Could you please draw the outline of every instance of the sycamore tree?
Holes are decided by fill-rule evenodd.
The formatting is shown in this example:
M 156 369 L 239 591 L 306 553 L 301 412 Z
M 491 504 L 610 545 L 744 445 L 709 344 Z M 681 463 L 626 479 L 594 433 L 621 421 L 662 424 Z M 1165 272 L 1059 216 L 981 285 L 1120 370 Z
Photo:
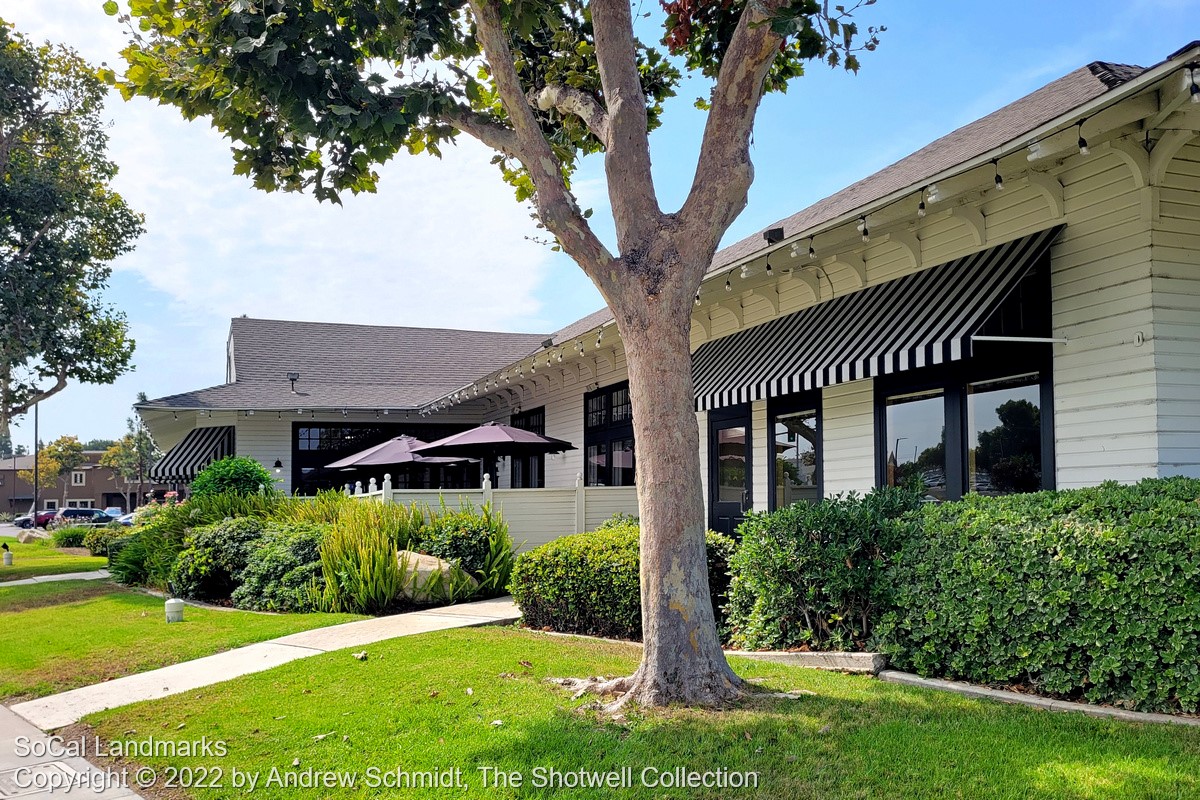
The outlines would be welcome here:
M 119 440 L 113 443 L 106 449 L 99 462 L 99 466 L 111 468 L 114 473 L 114 480 L 120 479 L 127 502 L 126 510 L 131 511 L 140 503 L 143 496 L 146 477 L 162 455 L 139 417 L 127 419 L 127 433 Z M 138 402 L 146 402 L 145 393 L 139 395 Z
M 186 118 L 206 117 L 233 142 L 234 171 L 264 190 L 312 191 L 319 200 L 336 201 L 340 192 L 375 191 L 378 166 L 400 151 L 437 153 L 462 133 L 497 151 L 493 161 L 555 240 L 596 285 L 615 317 L 628 363 L 638 467 L 644 656 L 635 675 L 582 688 L 621 695 L 622 702 L 720 704 L 738 697 L 744 686 L 724 661 L 712 614 L 707 581 L 698 430 L 693 403 L 689 335 L 693 298 L 725 231 L 745 206 L 753 175 L 749 147 L 755 114 L 764 91 L 783 90 L 810 59 L 857 70 L 856 51 L 877 46 L 875 28 L 861 35 L 851 15 L 872 0 L 832 7 L 813 0 L 674 0 L 664 3 L 662 45 L 649 44 L 636 32 L 629 0 L 130 0 L 127 11 L 111 0 L 105 10 L 127 22 L 131 36 L 124 75 L 106 74 L 127 98 L 140 94 L 177 107 Z M 694 73 L 711 84 L 703 139 L 691 189 L 681 208 L 665 212 L 657 202 L 648 137 L 686 73 Z M 596 234 L 571 192 L 570 178 L 581 156 L 602 153 L 616 238 L 614 250 Z
M 68 48 L 30 43 L 0 18 L 0 435 L 8 435 L 11 419 L 65 388 L 70 380 L 106 385 L 128 370 L 134 343 L 128 338 L 125 317 L 99 299 L 110 274 L 109 262 L 131 248 L 143 222 L 109 186 L 117 167 L 106 158 L 107 137 L 101 116 L 106 88 L 91 66 Z

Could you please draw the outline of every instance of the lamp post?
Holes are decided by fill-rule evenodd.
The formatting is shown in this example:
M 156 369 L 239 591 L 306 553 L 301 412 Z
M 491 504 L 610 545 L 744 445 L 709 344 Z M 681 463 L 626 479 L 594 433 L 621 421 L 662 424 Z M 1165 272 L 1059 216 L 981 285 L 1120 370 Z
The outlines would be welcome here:
M 39 509 L 39 491 L 40 475 L 39 471 L 40 461 L 39 434 L 39 403 L 34 403 L 34 448 L 33 493 L 33 507 L 31 513 L 32 523 L 31 527 L 36 529 L 37 525 L 37 517 Z

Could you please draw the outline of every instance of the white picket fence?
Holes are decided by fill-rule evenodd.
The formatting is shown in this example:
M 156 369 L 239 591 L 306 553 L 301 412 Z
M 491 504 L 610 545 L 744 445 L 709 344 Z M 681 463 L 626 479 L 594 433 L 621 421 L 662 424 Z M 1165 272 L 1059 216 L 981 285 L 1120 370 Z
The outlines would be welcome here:
M 443 504 L 452 509 L 461 508 L 466 502 L 478 507 L 486 503 L 500 512 L 509 525 L 510 535 L 520 551 L 531 549 L 561 536 L 593 530 L 616 513 L 638 516 L 636 487 L 585 487 L 579 474 L 574 488 L 520 489 L 493 489 L 490 475 L 485 475 L 482 489 L 449 490 L 393 489 L 390 475 L 385 475 L 382 484 L 378 485 L 373 477 L 364 488 L 361 481 L 345 487 L 348 494 L 360 499 L 405 504 L 422 503 L 436 509 Z

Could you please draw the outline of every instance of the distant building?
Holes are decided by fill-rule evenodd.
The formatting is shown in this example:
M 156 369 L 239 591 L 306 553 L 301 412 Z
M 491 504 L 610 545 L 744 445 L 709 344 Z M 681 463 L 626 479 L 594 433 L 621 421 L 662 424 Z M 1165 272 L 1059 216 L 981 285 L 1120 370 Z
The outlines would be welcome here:
M 148 475 L 142 487 L 143 500 L 139 502 L 137 482 L 127 483 L 112 468 L 99 466 L 104 451 L 84 451 L 85 462 L 59 479 L 55 487 L 45 489 L 40 493 L 39 502 L 42 509 L 55 509 L 63 507 L 95 508 L 119 507 L 128 512 L 144 502 L 144 498 L 153 494 L 161 495 L 172 487 L 162 483 L 152 483 Z M 28 455 L 0 458 L 0 513 L 18 515 L 28 512 L 33 501 L 33 486 L 18 477 L 19 472 L 34 469 L 34 456 Z

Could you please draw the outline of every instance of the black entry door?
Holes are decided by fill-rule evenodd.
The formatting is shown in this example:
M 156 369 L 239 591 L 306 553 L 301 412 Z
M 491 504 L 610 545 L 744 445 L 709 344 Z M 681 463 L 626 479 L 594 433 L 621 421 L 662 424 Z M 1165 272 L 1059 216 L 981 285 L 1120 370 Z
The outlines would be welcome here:
M 742 521 L 745 513 L 752 505 L 752 448 L 749 406 L 742 406 L 735 409 L 709 412 L 709 527 L 715 531 L 731 535 Z

